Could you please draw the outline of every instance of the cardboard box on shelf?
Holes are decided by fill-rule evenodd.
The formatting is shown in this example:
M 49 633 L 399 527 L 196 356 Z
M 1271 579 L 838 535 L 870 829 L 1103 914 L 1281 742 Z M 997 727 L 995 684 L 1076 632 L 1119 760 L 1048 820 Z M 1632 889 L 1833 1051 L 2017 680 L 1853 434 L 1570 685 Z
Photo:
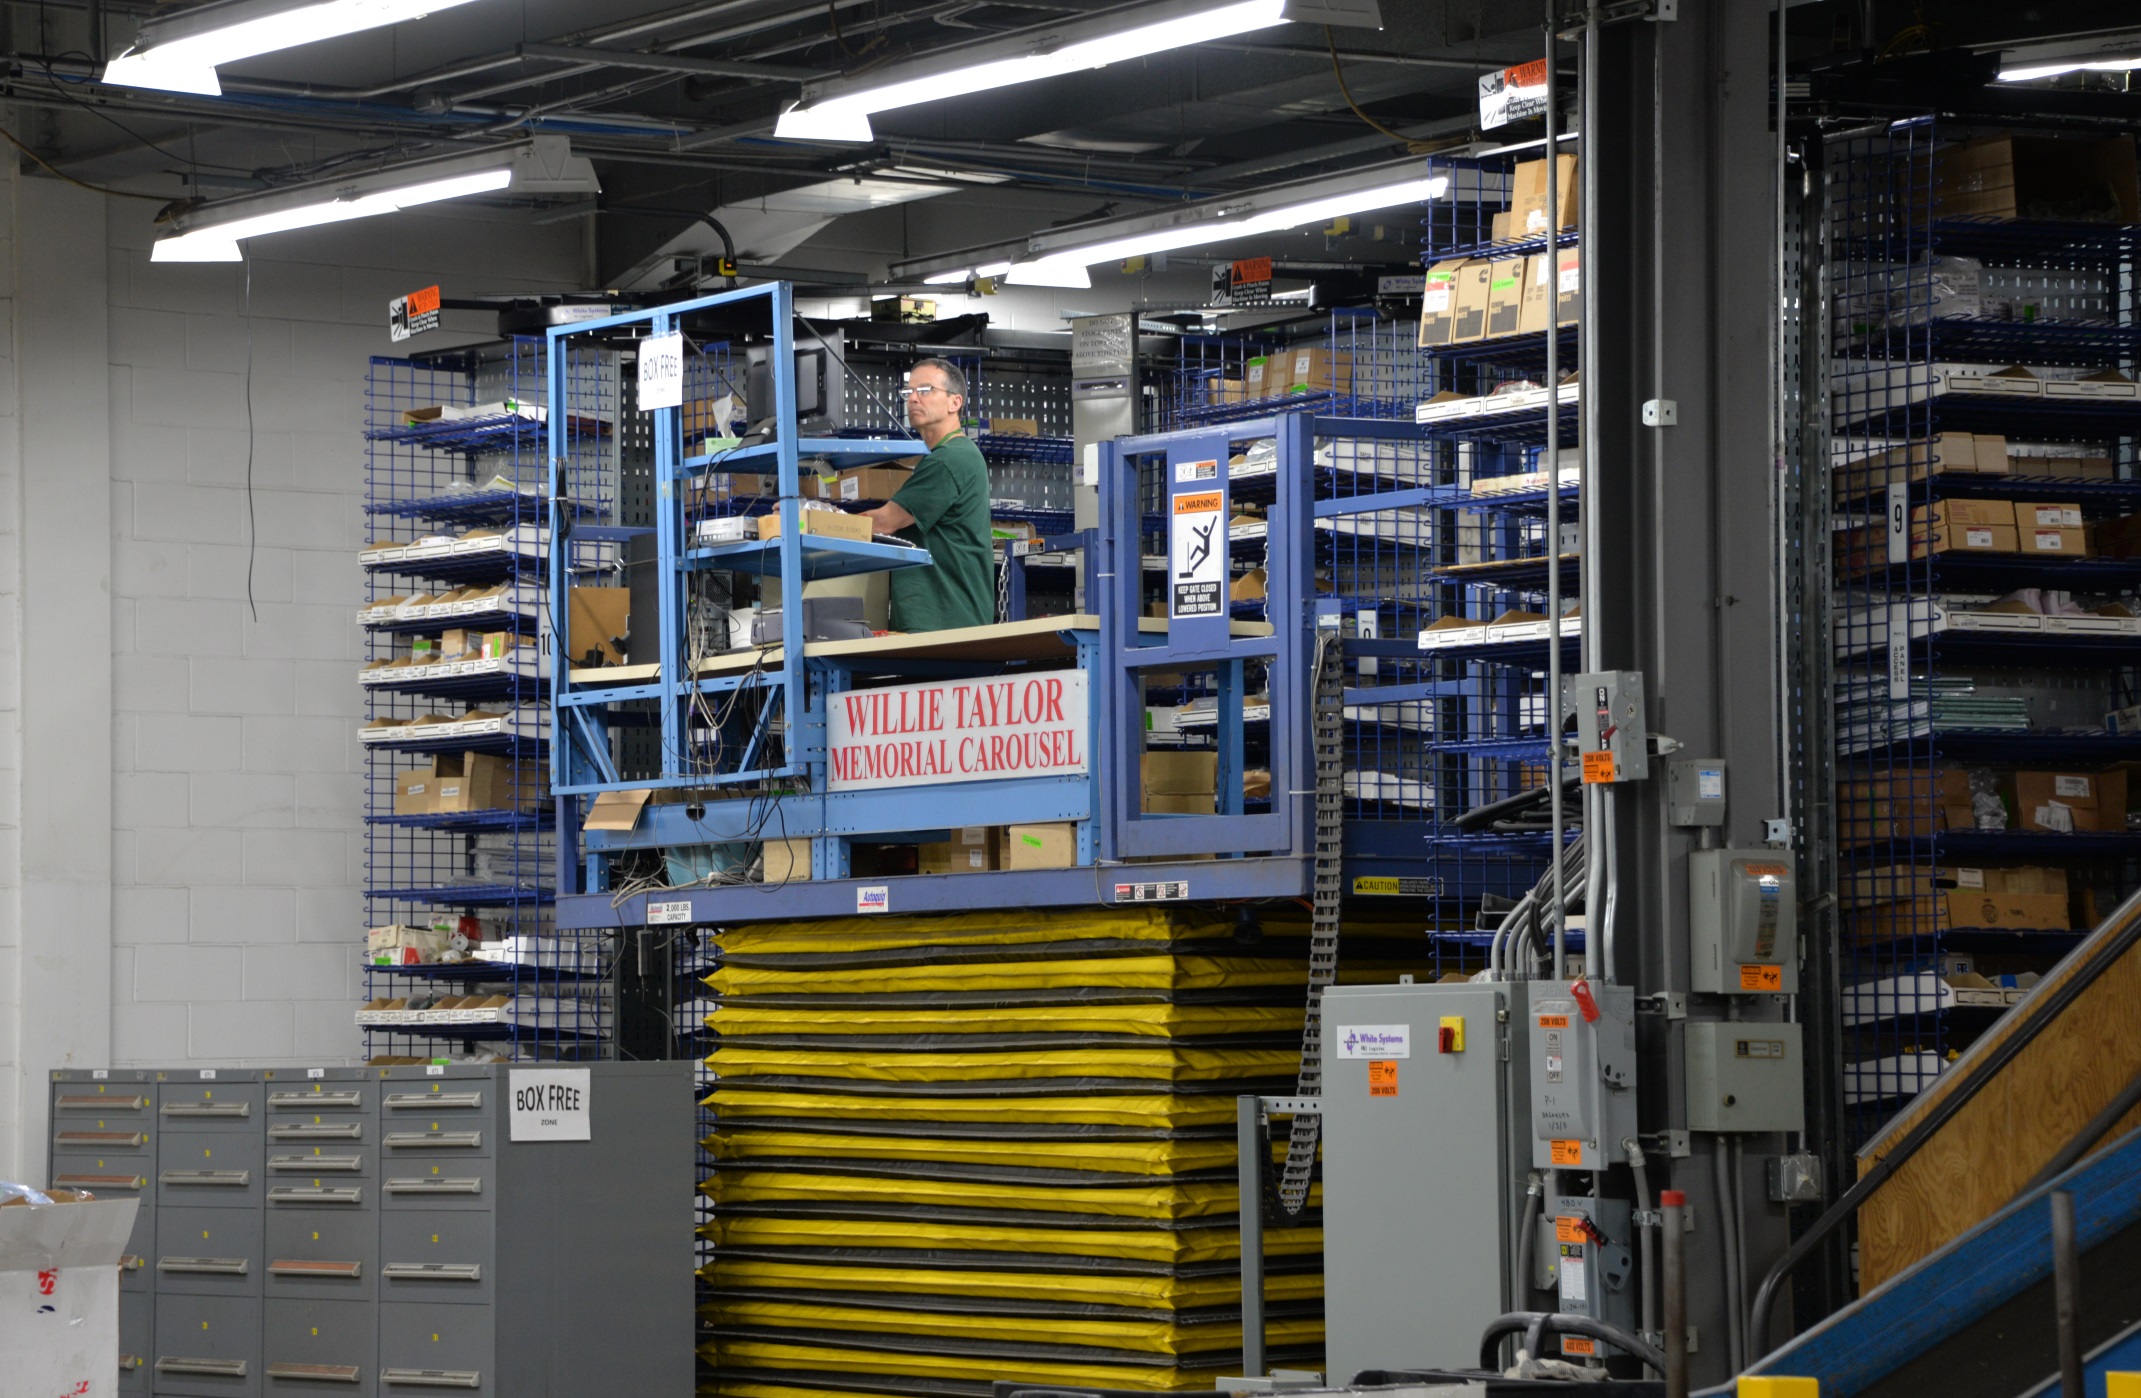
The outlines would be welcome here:
M 432 814 L 436 809 L 437 795 L 436 779 L 430 764 L 426 763 L 397 777 L 394 802 L 394 815 L 401 816 Z
M 716 398 L 685 403 L 677 410 L 682 436 L 685 440 L 710 437 L 719 438 L 728 436 L 735 421 L 745 413 L 731 394 Z
M 2014 931 L 2066 930 L 2070 927 L 2069 902 L 2066 893 L 2013 893 L 1985 890 L 1950 890 L 1906 901 L 1878 904 L 1851 917 L 1854 941 L 1894 941 L 1958 929 L 1984 929 Z
M 2018 551 L 2025 554 L 2079 558 L 2087 556 L 2087 541 L 2084 528 L 2077 526 L 2069 528 L 2025 528 L 2018 530 Z
M 1010 825 L 1005 827 L 1002 839 L 1002 868 L 1009 870 L 1031 870 L 1075 867 L 1076 861 L 1076 827 L 1073 822 Z
M 1948 891 L 2069 895 L 2070 889 L 2065 869 L 2039 866 L 1997 867 L 1942 867 L 1936 871 L 1931 865 L 1890 865 L 1861 869 L 1848 876 L 1842 894 L 1845 906 L 1860 907 L 1930 898 Z
M 1040 426 L 1037 419 L 1026 418 L 994 417 L 978 420 L 979 430 L 983 433 L 998 435 L 1014 435 L 1032 437 L 1040 435 Z
M 1517 163 L 1512 173 L 1512 206 L 1516 236 L 1533 237 L 1545 235 L 1550 231 L 1550 212 L 1547 206 L 1547 165 L 1544 159 Z M 1577 227 L 1580 198 L 1576 155 L 1557 155 L 1555 176 L 1560 214 L 1556 227 L 1563 230 Z
M 800 513 L 801 533 L 868 543 L 872 536 L 870 521 L 865 516 L 834 510 L 811 510 Z M 780 517 L 777 512 L 758 517 L 758 538 L 764 542 L 780 536 Z
M 532 811 L 540 808 L 549 797 L 547 766 L 539 761 L 514 762 L 504 757 L 470 752 L 439 755 L 433 759 L 434 803 L 430 810 L 439 814 L 494 810 Z
M 1450 343 L 1465 343 L 1482 339 L 1485 333 L 1492 276 L 1492 263 L 1483 259 L 1466 262 L 1459 269 L 1457 275 L 1456 311 L 1450 338 Z
M 1526 258 L 1517 257 L 1494 260 L 1491 264 L 1485 337 L 1492 338 L 1516 334 L 1520 329 L 1525 280 Z
M 1843 839 L 1848 843 L 1893 838 L 1922 838 L 1944 829 L 1969 829 L 1975 826 L 1969 768 L 1949 765 L 1926 768 L 1903 768 L 1862 781 L 1839 783 L 1838 814 Z
M 1490 241 L 1499 243 L 1514 240 L 1520 235 L 1515 210 L 1502 210 L 1496 212 L 1490 217 L 1489 236 Z
M 1285 390 L 1293 393 L 1327 391 L 1351 393 L 1353 379 L 1353 358 L 1350 352 L 1336 351 L 1321 347 L 1296 347 L 1285 352 L 1283 360 L 1289 370 Z
M 1459 274 L 1466 262 L 1462 259 L 1435 262 L 1425 273 L 1422 296 L 1422 311 L 1417 343 L 1422 348 L 1440 347 L 1450 343 L 1455 321 Z
M 1553 301 L 1553 257 L 1541 252 L 1525 259 L 1522 277 L 1521 302 L 1517 333 L 1524 334 L 1540 333 L 1548 328 L 1549 311 Z
M 781 884 L 808 880 L 811 876 L 811 840 L 800 838 L 766 839 L 763 843 L 762 883 Z
M 1281 390 L 1275 386 L 1279 376 L 1269 357 L 1256 357 L 1246 361 L 1244 368 L 1244 401 L 1253 401 L 1273 396 Z
M 368 930 L 366 960 L 374 965 L 411 965 L 436 963 L 449 946 L 449 931 L 438 928 L 395 924 Z
M 867 500 L 888 501 L 912 478 L 912 472 L 901 468 L 878 466 L 845 469 L 834 476 L 814 475 L 807 477 L 806 495 L 843 504 Z
M 1267 574 L 1264 568 L 1255 568 L 1233 579 L 1229 586 L 1229 602 L 1249 602 L 1265 600 L 1267 594 Z
M 568 592 L 569 617 L 568 641 L 572 663 L 579 666 L 619 665 L 624 662 L 625 640 L 630 630 L 630 589 L 626 587 L 575 587 Z
M 1141 755 L 1141 791 L 1146 796 L 1161 794 L 1207 794 L 1216 791 L 1217 773 L 1217 753 L 1209 749 L 1171 752 L 1146 752 Z
M 1555 293 L 1557 300 L 1559 324 L 1576 325 L 1581 319 L 1581 281 L 1580 250 L 1574 246 L 1555 250 Z
M 1935 502 L 1930 506 L 1919 506 L 1911 512 L 1914 525 L 1939 529 L 1951 529 L 1975 526 L 2013 527 L 2017 523 L 2016 508 L 2012 502 L 2002 500 L 1950 499 Z
M 2123 224 L 2141 222 L 2141 189 L 2137 189 L 2135 148 L 2131 136 L 2122 134 L 2097 140 L 2031 138 L 2007 136 L 1988 137 L 1937 150 L 1934 157 L 1934 194 L 1940 215 L 2099 220 Z
M 2116 769 L 2102 772 L 2065 773 L 2038 771 L 2017 771 L 2013 778 L 2014 806 L 2017 828 L 2060 833 L 2121 833 L 2126 830 L 2127 773 Z
M 1001 833 L 998 827 L 970 826 L 955 828 L 949 841 L 924 843 L 917 847 L 918 872 L 926 874 L 950 874 L 991 871 L 999 867 Z

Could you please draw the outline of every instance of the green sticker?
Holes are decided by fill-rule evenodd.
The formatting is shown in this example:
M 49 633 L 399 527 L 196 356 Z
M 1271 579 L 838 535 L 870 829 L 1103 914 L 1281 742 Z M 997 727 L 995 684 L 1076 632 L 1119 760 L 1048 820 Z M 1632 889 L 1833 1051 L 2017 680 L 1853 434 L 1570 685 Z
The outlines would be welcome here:
M 1022 835 L 1021 840 L 1023 844 L 1036 848 L 1040 848 L 1045 844 L 1042 838 L 1029 835 Z
M 1498 291 L 1506 290 L 1516 286 L 1518 281 L 1514 278 L 1498 279 L 1491 282 L 1491 289 Z

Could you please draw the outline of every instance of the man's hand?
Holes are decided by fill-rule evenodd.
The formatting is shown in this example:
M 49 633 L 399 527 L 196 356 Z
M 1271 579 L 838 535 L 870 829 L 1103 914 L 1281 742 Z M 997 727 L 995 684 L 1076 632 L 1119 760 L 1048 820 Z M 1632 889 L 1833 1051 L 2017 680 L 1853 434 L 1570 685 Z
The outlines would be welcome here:
M 870 520 L 873 533 L 891 535 L 915 523 L 915 517 L 903 507 L 894 502 L 889 502 L 874 509 L 858 512 Z

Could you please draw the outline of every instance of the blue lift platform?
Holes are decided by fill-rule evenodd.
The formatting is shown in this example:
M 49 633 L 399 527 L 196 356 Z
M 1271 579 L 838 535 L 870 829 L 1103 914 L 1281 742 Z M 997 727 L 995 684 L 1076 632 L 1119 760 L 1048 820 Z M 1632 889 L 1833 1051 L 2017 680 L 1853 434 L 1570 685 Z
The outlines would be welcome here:
M 691 653 L 691 576 L 705 569 L 777 578 L 787 599 L 814 580 L 928 564 L 927 552 L 897 543 L 801 534 L 805 467 L 866 465 L 922 455 L 922 443 L 894 437 L 799 437 L 791 290 L 778 282 L 550 330 L 552 365 L 566 362 L 575 337 L 668 336 L 709 313 L 763 315 L 778 425 L 769 441 L 708 452 L 685 440 L 679 408 L 651 412 L 660 656 L 655 664 L 585 669 L 554 653 L 551 670 L 560 861 L 560 929 L 1005 907 L 1306 898 L 1316 854 L 1312 709 L 1319 646 L 1343 647 L 1345 715 L 1359 753 L 1390 753 L 1370 776 L 1348 775 L 1346 824 L 1346 889 L 1427 899 L 1437 892 L 1428 839 L 1436 807 L 1470 804 L 1465 784 L 1438 785 L 1426 738 L 1432 706 L 1472 684 L 1423 659 L 1415 637 L 1427 617 L 1431 511 L 1458 502 L 1426 473 L 1428 431 L 1406 421 L 1319 417 L 1306 410 L 1109 442 L 1100 449 L 1100 528 L 1082 539 L 1088 614 L 1026 619 L 959 631 L 805 643 L 800 607 L 783 607 L 780 644 Z M 854 846 L 946 840 L 955 828 L 1049 822 L 1075 826 L 1073 867 L 857 878 Z M 1195 698 L 1217 759 L 1216 805 L 1209 815 L 1147 809 L 1140 778 L 1149 709 L 1162 692 Z M 618 865 L 649 850 L 748 849 L 765 840 L 809 841 L 809 875 L 770 883 L 668 879 L 665 887 L 625 886 Z M 777 478 L 778 537 L 697 545 L 692 505 L 722 473 L 747 471 Z M 583 797 L 649 791 L 627 828 L 583 829 Z M 659 769 L 622 771 L 620 734 L 656 731 Z M 1029 720 L 1023 733 L 987 724 L 979 698 L 996 694 Z M 873 733 L 872 713 L 906 723 L 904 757 Z M 1245 604 L 1229 588 L 1251 566 L 1261 569 L 1262 599 Z M 1355 576 L 1383 579 L 1381 600 L 1349 599 L 1343 588 Z M 552 566 L 552 616 L 567 615 L 571 577 Z M 569 384 L 552 383 L 552 433 L 571 415 Z M 996 737 L 1026 756 L 1006 773 L 990 757 Z M 1502 880 L 1520 893 L 1534 875 L 1510 863 Z M 552 529 L 580 528 L 560 504 L 553 490 Z M 1148 615 L 1155 590 L 1168 599 L 1167 616 Z

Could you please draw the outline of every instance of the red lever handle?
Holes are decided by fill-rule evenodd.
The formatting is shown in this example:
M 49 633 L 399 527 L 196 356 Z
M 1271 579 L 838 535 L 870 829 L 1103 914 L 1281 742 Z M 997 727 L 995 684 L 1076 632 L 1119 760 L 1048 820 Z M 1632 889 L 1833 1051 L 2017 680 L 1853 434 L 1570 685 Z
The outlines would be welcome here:
M 1578 979 L 1570 985 L 1570 994 L 1575 1000 L 1586 1023 L 1594 1023 L 1600 1018 L 1600 1012 L 1587 979 Z

